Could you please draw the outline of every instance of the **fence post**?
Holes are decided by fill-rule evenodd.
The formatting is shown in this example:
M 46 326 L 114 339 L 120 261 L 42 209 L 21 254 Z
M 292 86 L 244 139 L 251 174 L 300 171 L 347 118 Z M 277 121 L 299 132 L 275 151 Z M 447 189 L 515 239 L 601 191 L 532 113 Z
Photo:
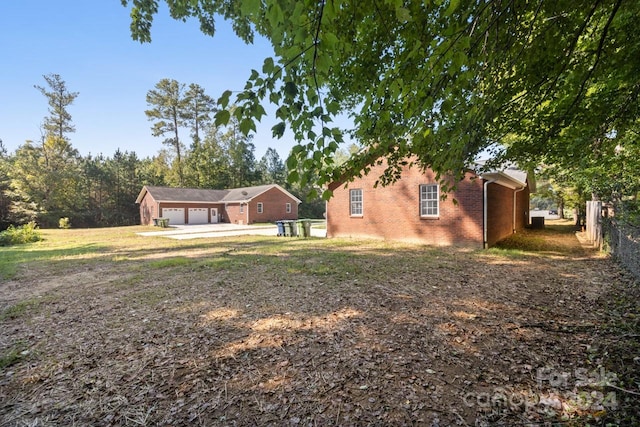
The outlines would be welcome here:
M 594 246 L 600 247 L 602 242 L 602 220 L 601 215 L 602 205 L 602 201 L 587 201 L 586 208 L 586 232 L 588 241 Z

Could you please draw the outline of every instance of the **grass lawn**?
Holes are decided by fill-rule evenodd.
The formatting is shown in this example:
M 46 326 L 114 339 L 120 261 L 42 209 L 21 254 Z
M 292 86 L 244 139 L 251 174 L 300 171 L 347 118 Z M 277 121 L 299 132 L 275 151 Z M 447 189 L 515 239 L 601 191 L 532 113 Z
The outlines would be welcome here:
M 137 236 L 148 227 L 83 230 L 43 230 L 45 241 L 0 249 L 0 426 L 282 425 L 507 425 L 561 421 L 569 425 L 630 425 L 639 424 L 640 338 L 637 284 L 610 259 L 582 246 L 569 225 L 558 222 L 544 230 L 530 230 L 506 241 L 501 249 L 478 251 L 363 240 L 244 237 L 184 240 Z

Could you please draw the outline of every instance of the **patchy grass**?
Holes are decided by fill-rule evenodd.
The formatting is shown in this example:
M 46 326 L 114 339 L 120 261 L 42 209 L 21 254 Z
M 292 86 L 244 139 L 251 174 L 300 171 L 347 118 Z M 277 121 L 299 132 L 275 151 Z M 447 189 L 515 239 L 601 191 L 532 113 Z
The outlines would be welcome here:
M 153 269 L 159 269 L 171 267 L 184 266 L 191 264 L 194 261 L 185 257 L 177 257 L 175 258 L 171 258 L 154 261 L 152 261 L 146 264 L 148 268 Z
M 610 260 L 581 247 L 572 230 L 551 224 L 544 230 L 529 230 L 499 249 L 474 251 L 387 242 L 343 239 L 292 239 L 257 237 L 179 240 L 136 236 L 147 227 L 88 230 L 43 230 L 45 240 L 19 249 L 0 248 L 0 259 L 16 273 L 0 282 L 0 358 L 13 374 L 0 376 L 0 397 L 9 404 L 0 407 L 0 425 L 498 425 L 567 423 L 571 425 L 634 425 L 638 398 L 638 302 L 637 285 Z M 576 372 L 594 378 L 602 371 L 617 375 L 609 388 L 592 380 L 577 382 Z M 553 379 L 570 372 L 566 385 Z M 617 408 L 604 399 L 614 392 Z M 588 405 L 579 401 L 579 396 L 592 396 Z
M 41 230 L 43 241 L 20 246 L 8 247 L 0 247 L 0 276 L 4 279 L 20 278 L 23 268 L 44 272 L 53 269 L 65 270 L 67 262 L 77 267 L 82 263 L 88 267 L 107 261 L 126 261 L 135 260 L 163 250 L 168 250 L 180 244 L 169 239 L 155 238 L 142 239 L 135 232 L 146 231 L 148 227 L 138 226 L 101 229 L 55 229 Z M 192 248 L 205 247 L 204 243 L 187 245 Z
M 14 305 L 9 306 L 0 312 L 0 322 L 8 319 L 15 319 L 25 315 L 29 311 L 33 308 L 38 306 L 40 301 L 35 299 L 30 299 L 21 301 Z
M 533 233 L 524 231 L 525 232 L 517 233 L 510 237 L 499 242 L 497 248 L 517 251 L 521 254 L 530 251 L 539 251 L 548 250 L 550 246 L 546 245 L 546 241 L 543 237 L 534 235 Z
M 543 252 L 548 253 L 571 254 L 581 253 L 582 249 L 580 245 L 576 245 L 575 227 L 570 220 L 551 220 L 546 223 L 545 229 L 525 229 L 501 241 L 496 245 L 497 249 L 513 250 L 517 253 Z
M 18 341 L 9 348 L 0 353 L 0 374 L 5 369 L 17 363 L 26 357 L 29 353 L 25 345 L 22 341 Z

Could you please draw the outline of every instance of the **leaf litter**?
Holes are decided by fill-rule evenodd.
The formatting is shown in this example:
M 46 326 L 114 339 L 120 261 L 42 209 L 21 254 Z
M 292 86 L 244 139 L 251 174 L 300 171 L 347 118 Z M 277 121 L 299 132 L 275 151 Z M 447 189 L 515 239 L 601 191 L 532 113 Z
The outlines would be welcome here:
M 17 357 L 0 370 L 0 425 L 94 425 L 98 426 L 203 425 L 272 425 L 277 426 L 360 425 L 545 425 L 555 422 L 626 424 L 637 420 L 640 340 L 637 283 L 611 260 L 580 244 L 579 234 L 551 228 L 534 233 L 538 246 L 540 237 L 550 244 L 534 252 L 511 250 L 471 251 L 369 241 L 292 240 L 284 244 L 282 239 L 224 240 L 225 251 L 174 247 L 166 257 L 194 257 L 192 261 L 146 271 L 144 259 L 68 263 L 49 276 L 30 268 L 20 279 L 0 284 L 0 306 L 7 310 L 18 301 L 41 298 L 21 315 L 1 317 L 0 356 L 18 348 Z

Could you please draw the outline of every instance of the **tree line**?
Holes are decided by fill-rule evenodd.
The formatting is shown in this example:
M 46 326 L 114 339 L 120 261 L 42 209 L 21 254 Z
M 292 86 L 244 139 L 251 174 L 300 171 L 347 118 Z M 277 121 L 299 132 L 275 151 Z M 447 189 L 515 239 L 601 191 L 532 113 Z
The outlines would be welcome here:
M 309 188 L 288 185 L 286 181 L 286 168 L 276 149 L 269 148 L 261 159 L 257 160 L 251 137 L 240 131 L 238 123 L 232 120 L 225 127 L 216 127 L 212 119 L 215 112 L 214 103 L 198 84 L 185 85 L 171 79 L 163 79 L 146 95 L 149 108 L 146 113 L 152 124 L 151 131 L 154 136 L 163 137 L 164 147 L 153 157 L 139 158 L 135 152 L 118 150 L 112 155 L 81 155 L 72 145 L 70 135 L 76 130 L 68 109 L 79 94 L 68 89 L 65 81 L 57 74 L 44 75 L 46 86 L 35 86 L 46 98 L 49 108 L 41 128 L 41 140 L 27 141 L 10 154 L 0 139 L 0 230 L 34 220 L 42 227 L 57 227 L 61 218 L 68 218 L 73 227 L 91 227 L 139 224 L 139 212 L 135 199 L 144 185 L 222 189 L 274 183 L 281 185 L 303 200 Z M 300 215 L 307 217 L 322 217 L 325 202 L 315 199 L 302 204 Z M 188 131 L 187 139 L 180 136 L 183 131 Z
M 435 169 L 445 188 L 451 175 L 460 177 L 480 153 L 491 152 L 493 160 L 486 165 L 496 169 L 509 161 L 527 169 L 541 168 L 546 177 L 562 188 L 569 187 L 577 199 L 596 198 L 613 202 L 624 210 L 636 205 L 638 213 L 640 152 L 640 34 L 638 28 L 640 2 L 617 0 L 565 0 L 520 2 L 488 0 L 398 1 L 321 1 L 317 2 L 245 1 L 233 8 L 224 0 L 175 0 L 161 2 L 121 1 L 131 12 L 131 35 L 134 40 L 150 43 L 155 15 L 166 14 L 179 21 L 198 19 L 202 33 L 214 37 L 216 19 L 229 21 L 238 37 L 249 44 L 258 35 L 269 41 L 274 53 L 265 58 L 262 68 L 251 73 L 242 92 L 225 91 L 218 101 L 221 107 L 236 103 L 237 114 L 218 113 L 217 122 L 237 119 L 246 131 L 263 115 L 266 103 L 277 107 L 274 135 L 281 135 L 289 128 L 297 143 L 287 161 L 291 180 L 314 180 L 320 185 L 361 175 L 383 158 L 388 166 L 380 181 L 384 184 L 393 182 L 409 156 L 419 166 Z M 364 147 L 344 164 L 331 161 L 346 132 Z M 342 130 L 334 119 L 347 113 L 353 120 L 353 129 Z M 566 191 L 554 191 L 561 203 Z M 304 164 L 301 175 L 294 169 Z M 165 3 L 165 12 L 156 6 Z

